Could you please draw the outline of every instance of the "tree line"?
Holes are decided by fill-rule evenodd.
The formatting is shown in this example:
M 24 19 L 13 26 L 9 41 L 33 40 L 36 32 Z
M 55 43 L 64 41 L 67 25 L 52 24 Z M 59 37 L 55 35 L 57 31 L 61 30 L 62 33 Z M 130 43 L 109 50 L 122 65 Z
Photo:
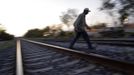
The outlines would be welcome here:
M 54 25 L 52 26 L 48 26 L 43 29 L 36 29 L 38 28 L 28 30 L 25 34 L 24 37 L 31 38 L 36 38 L 40 37 L 51 38 L 51 37 L 56 38 L 66 37 L 73 36 L 74 32 L 73 34 L 73 31 L 64 31 L 60 25 Z
M 6 32 L 6 31 L 3 27 L 0 27 L 0 41 L 9 40 L 15 39 L 14 38 L 14 36 Z M 0 25 L 1 26 L 1 23 Z

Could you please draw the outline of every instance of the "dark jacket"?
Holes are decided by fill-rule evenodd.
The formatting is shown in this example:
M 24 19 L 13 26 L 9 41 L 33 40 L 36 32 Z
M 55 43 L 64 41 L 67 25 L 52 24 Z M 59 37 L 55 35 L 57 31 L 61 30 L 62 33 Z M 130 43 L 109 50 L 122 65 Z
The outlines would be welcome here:
M 85 14 L 81 13 L 83 14 L 80 14 L 74 23 L 74 28 L 76 32 L 78 32 L 85 31 L 85 27 L 88 27 L 86 23 L 85 16 Z

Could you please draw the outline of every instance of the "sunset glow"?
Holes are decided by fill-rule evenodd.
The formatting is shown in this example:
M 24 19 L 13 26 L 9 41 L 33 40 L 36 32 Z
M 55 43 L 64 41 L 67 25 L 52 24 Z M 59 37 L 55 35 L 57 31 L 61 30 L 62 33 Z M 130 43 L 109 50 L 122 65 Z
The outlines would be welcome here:
M 88 7 L 92 12 L 89 14 L 87 19 L 89 19 L 91 20 L 87 23 L 94 23 L 101 19 L 103 21 L 105 21 L 101 18 L 106 16 L 102 16 L 98 18 L 98 16 L 102 14 L 103 13 L 98 12 L 97 9 L 101 4 L 100 0 L 1 0 L 0 3 L 0 11 L 1 9 L 0 16 L 0 24 L 4 25 L 5 28 L 7 32 L 16 36 L 20 36 L 24 35 L 24 34 L 28 29 L 37 28 L 43 28 L 49 25 L 56 24 L 60 24 L 61 22 L 59 17 L 63 11 L 65 11 L 70 8 L 75 8 L 79 10 L 80 13 L 85 7 Z

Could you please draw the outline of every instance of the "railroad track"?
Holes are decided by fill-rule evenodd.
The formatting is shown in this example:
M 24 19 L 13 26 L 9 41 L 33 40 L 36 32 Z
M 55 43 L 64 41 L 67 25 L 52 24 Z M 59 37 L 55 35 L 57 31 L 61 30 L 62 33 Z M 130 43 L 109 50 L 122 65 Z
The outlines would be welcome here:
M 121 75 L 133 75 L 134 73 L 134 64 L 132 63 L 125 62 L 114 60 L 110 58 L 104 56 L 91 53 L 90 54 L 86 54 L 82 52 L 78 51 L 73 51 L 75 50 L 65 48 L 52 45 L 48 44 L 46 44 L 29 40 L 27 40 L 23 39 L 22 41 L 21 39 L 21 44 L 20 44 L 22 51 L 23 65 L 24 74 L 27 75 L 64 75 L 90 75 L 88 74 L 94 75 L 95 73 L 97 74 L 101 74 L 101 71 L 103 75 L 114 75 L 114 73 L 121 73 Z M 102 72 L 105 71 L 105 73 Z M 22 70 L 21 72 L 23 72 Z M 103 66 L 100 66 L 101 65 Z
M 57 46 L 52 45 L 34 41 L 23 39 L 17 39 L 16 46 L 16 51 L 15 53 L 15 48 L 11 49 L 7 49 L 1 53 L 0 54 L 0 75 L 99 75 L 97 74 L 104 75 L 134 75 L 134 64 L 132 63 L 131 63 L 120 61 L 115 60 L 104 56 L 92 53 L 88 54 L 78 51 Z M 15 55 L 16 53 L 16 57 Z
M 94 43 L 98 44 L 109 45 L 122 46 L 126 46 L 133 47 L 134 45 L 134 39 L 91 39 L 91 42 Z M 46 41 L 44 42 L 48 41 L 51 42 L 49 41 L 58 42 L 71 42 L 71 40 L 69 39 L 46 39 L 42 38 L 38 38 L 33 40 L 42 41 Z M 78 42 L 80 43 L 84 43 L 86 42 L 80 39 Z
M 92 53 L 90 52 L 97 54 L 103 55 L 114 59 L 116 60 L 120 60 L 134 63 L 134 47 L 122 46 L 117 46 L 109 45 L 105 45 L 93 44 L 95 43 L 92 44 L 94 48 L 93 50 L 88 49 L 88 47 L 86 43 L 78 43 L 78 42 L 74 45 L 73 49 L 78 51 L 82 51 L 86 53 Z M 70 42 L 57 42 L 53 41 L 55 42 L 51 41 L 41 41 L 41 42 L 50 44 L 63 47 L 68 48 L 69 48 Z

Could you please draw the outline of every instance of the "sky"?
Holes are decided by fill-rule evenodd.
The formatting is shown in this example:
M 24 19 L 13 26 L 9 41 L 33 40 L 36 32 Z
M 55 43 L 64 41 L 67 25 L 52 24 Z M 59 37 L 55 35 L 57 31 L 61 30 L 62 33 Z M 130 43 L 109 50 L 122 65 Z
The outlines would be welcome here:
M 79 14 L 80 13 L 82 12 L 84 8 L 89 8 L 91 11 L 92 12 L 88 14 L 86 19 L 88 20 L 87 22 L 89 26 L 92 24 L 97 23 L 99 21 L 107 21 L 105 20 L 109 17 L 103 13 L 99 11 L 98 10 L 98 9 L 101 5 L 101 0 L 0 0 L 0 24 L 1 24 L 5 27 L 6 31 L 7 32 L 16 36 L 20 36 L 24 35 L 27 31 L 28 30 L 34 28 L 43 28 L 49 25 L 58 24 L 62 23 L 59 17 L 62 13 L 63 12 L 70 8 L 74 8 L 79 10 Z

